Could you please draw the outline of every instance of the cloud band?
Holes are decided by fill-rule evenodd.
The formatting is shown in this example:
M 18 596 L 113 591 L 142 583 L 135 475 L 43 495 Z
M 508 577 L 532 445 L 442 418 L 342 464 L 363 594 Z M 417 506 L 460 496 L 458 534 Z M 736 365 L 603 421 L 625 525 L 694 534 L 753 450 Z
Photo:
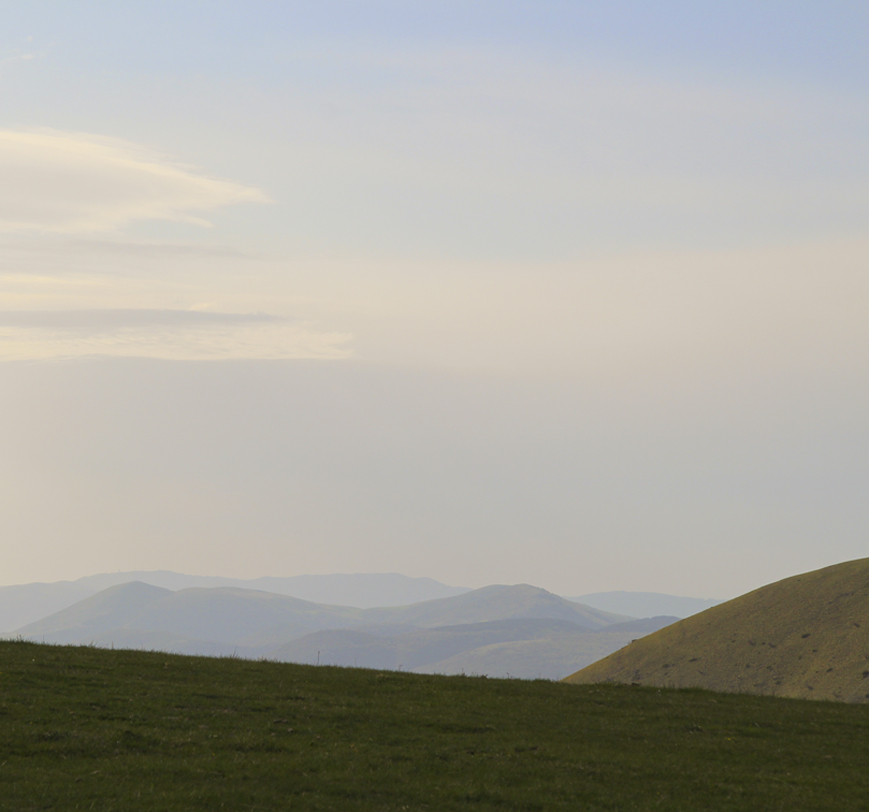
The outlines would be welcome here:
M 0 312 L 0 360 L 29 360 L 91 356 L 147 357 L 180 360 L 274 359 L 337 359 L 349 356 L 349 335 L 315 330 L 311 325 L 281 317 L 263 313 L 245 314 L 168 310 L 105 310 Z
M 0 130 L 0 230 L 10 232 L 39 231 L 61 233 L 114 231 L 136 220 L 164 220 L 188 222 L 206 226 L 211 224 L 202 214 L 224 206 L 247 202 L 268 202 L 268 197 L 259 189 L 198 173 L 191 167 L 175 163 L 158 154 L 127 141 L 85 134 L 42 129 L 24 131 Z

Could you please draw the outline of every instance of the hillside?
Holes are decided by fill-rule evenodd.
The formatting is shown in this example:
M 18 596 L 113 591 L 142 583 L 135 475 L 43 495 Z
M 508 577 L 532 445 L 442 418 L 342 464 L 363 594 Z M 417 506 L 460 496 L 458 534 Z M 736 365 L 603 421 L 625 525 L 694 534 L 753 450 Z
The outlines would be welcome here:
M 696 686 L 721 691 L 833 700 L 860 703 L 869 701 L 869 557 L 791 577 L 764 587 L 679 622 L 643 638 L 566 678 L 567 683 L 617 682 L 676 687 Z
M 109 810 L 340 810 L 344 812 L 407 810 L 530 812 L 653 810 L 848 812 L 866 809 L 869 779 L 863 755 L 869 730 L 869 707 L 609 685 L 573 686 L 545 681 L 476 679 L 125 651 L 0 642 L 0 809 Z
M 63 581 L 51 583 L 33 583 L 0 587 L 0 633 L 6 633 L 69 607 L 99 591 L 77 581 Z
M 150 607 L 177 594 L 170 590 L 138 582 L 132 582 L 104 590 L 77 602 L 71 606 L 16 630 L 17 634 L 27 639 L 42 639 L 46 642 L 68 643 L 73 642 L 84 642 L 114 628 L 122 628 L 135 620 L 137 616 Z

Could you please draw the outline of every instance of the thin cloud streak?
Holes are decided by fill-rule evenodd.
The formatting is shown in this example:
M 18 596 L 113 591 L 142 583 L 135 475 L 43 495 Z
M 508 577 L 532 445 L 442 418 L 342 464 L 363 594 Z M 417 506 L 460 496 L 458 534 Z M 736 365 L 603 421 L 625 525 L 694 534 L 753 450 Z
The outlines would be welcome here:
M 0 66 L 20 62 L 30 62 L 44 58 L 48 55 L 49 51 L 53 46 L 53 43 L 39 50 L 33 50 L 34 36 L 29 36 L 23 39 L 24 47 L 19 47 L 14 49 L 10 55 L 0 58 Z
M 182 327 L 229 324 L 288 322 L 286 318 L 263 313 L 242 314 L 213 312 L 198 310 L 118 309 L 95 309 L 90 310 L 34 311 L 0 311 L 0 327 L 50 329 L 89 334 L 110 332 L 122 329 L 140 329 L 150 327 Z
M 200 311 L 115 309 L 69 311 L 0 311 L 0 360 L 42 360 L 91 356 L 133 357 L 176 360 L 280 359 L 340 359 L 350 356 L 350 335 L 318 330 L 312 325 L 264 313 L 241 314 Z
M 867 431 L 869 104 L 865 21 L 856 14 L 794 7 L 785 18 L 745 2 L 690 13 L 646 0 L 631 9 L 565 10 L 565 4 L 376 4 L 310 5 L 180 3 L 127 4 L 116 14 L 90 14 L 72 5 L 24 3 L 0 59 L 57 44 L 45 59 L 0 65 L 3 93 L 0 153 L 0 537 L 10 539 L 4 579 L 27 580 L 146 568 L 248 573 L 381 569 L 468 583 L 528 581 L 569 594 L 618 589 L 722 595 L 866 552 Z
M 7 236 L 2 246 L 3 252 L 0 256 L 3 260 L 19 255 L 29 256 L 41 254 L 46 256 L 67 258 L 71 256 L 102 257 L 180 257 L 197 256 L 209 258 L 226 258 L 250 260 L 261 260 L 269 258 L 265 253 L 242 249 L 229 245 L 207 245 L 188 242 L 152 242 L 136 241 L 122 235 L 114 239 L 79 238 L 60 235 L 49 240 L 45 234 L 37 237 L 19 238 Z
M 0 231 L 13 232 L 37 231 L 69 234 L 114 231 L 135 221 L 164 220 L 189 223 L 209 227 L 211 223 L 201 214 L 224 206 L 246 202 L 264 203 L 270 200 L 263 191 L 237 183 L 197 173 L 192 167 L 172 162 L 165 157 L 138 145 L 115 138 L 47 129 L 32 130 L 0 130 Z

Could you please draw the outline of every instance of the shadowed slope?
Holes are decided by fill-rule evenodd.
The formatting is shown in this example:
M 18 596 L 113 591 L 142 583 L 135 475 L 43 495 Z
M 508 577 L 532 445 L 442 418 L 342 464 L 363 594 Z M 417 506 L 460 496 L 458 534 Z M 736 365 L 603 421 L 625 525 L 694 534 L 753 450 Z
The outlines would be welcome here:
M 616 682 L 679 687 L 695 686 L 725 692 L 738 692 L 858 702 L 869 702 L 869 558 L 832 566 L 779 581 L 674 624 L 641 639 L 566 678 L 573 683 Z

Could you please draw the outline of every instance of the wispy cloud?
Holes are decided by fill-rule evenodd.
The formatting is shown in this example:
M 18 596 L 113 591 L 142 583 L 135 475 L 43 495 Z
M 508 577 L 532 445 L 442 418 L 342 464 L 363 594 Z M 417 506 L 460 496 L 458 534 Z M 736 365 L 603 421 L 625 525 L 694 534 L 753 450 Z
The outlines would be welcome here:
M 176 257 L 230 258 L 248 260 L 261 260 L 268 257 L 266 253 L 240 249 L 230 245 L 215 245 L 173 242 L 149 242 L 133 241 L 125 237 L 109 239 L 69 237 L 64 235 L 50 238 L 40 235 L 29 235 L 25 237 L 7 237 L 0 246 L 0 259 L 17 254 L 29 255 L 40 254 L 54 257 L 61 256 L 68 258 L 72 256 L 99 257 L 104 256 L 115 257 L 122 256 L 167 258 Z
M 140 309 L 95 309 L 89 310 L 33 311 L 0 311 L 0 328 L 6 327 L 47 329 L 92 335 L 113 332 L 126 329 L 197 327 L 208 326 L 288 322 L 286 318 L 263 313 L 246 314 L 213 312 L 198 310 Z
M 43 52 L 32 52 L 15 53 L 0 60 L 0 64 L 6 64 L 21 61 L 31 61 L 46 56 L 47 52 L 43 51 Z
M 37 311 L 0 311 L 0 360 L 19 360 L 65 358 L 96 355 L 157 358 L 183 360 L 342 358 L 349 356 L 349 335 L 319 331 L 312 325 L 278 316 L 261 313 L 244 314 L 201 311 L 125 309 L 99 309 L 93 310 Z
M 168 220 L 211 225 L 202 215 L 223 206 L 247 202 L 269 202 L 263 191 L 227 180 L 208 176 L 138 145 L 118 139 L 86 134 L 40 129 L 21 131 L 0 129 L 0 230 L 11 232 L 35 231 L 65 233 L 113 231 L 137 220 Z
M 48 55 L 51 44 L 46 48 L 42 48 L 38 50 L 34 50 L 34 36 L 29 36 L 24 38 L 22 47 L 15 48 L 12 52 L 5 56 L 0 56 L 0 65 L 8 64 L 18 62 L 28 62 L 43 58 Z

